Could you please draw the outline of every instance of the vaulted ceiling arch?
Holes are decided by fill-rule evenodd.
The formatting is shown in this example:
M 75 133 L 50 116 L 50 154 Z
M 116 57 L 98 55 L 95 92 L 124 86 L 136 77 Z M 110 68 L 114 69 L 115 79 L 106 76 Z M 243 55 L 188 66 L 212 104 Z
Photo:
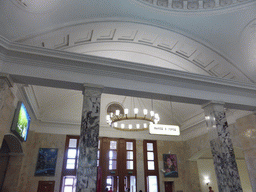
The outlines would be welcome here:
M 55 49 L 78 53 L 122 60 L 149 65 L 201 74 L 236 80 L 249 82 L 250 80 L 229 60 L 224 56 L 215 50 L 214 48 L 179 33 L 159 27 L 146 24 L 133 22 L 107 21 L 100 21 L 96 22 L 91 22 L 64 27 L 49 31 L 43 34 L 19 41 L 22 43 L 51 49 Z

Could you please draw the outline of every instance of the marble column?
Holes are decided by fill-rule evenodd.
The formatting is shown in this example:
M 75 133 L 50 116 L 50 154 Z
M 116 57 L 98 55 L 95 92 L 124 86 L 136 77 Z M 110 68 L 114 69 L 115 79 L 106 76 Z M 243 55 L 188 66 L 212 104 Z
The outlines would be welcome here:
M 0 73 L 0 149 L 2 144 L 4 136 L 6 133 L 10 133 L 10 129 L 12 121 L 14 109 L 14 103 L 13 105 L 14 100 L 14 96 L 11 91 L 10 88 L 14 86 L 13 85 L 12 81 L 9 77 L 8 75 Z
M 96 192 L 97 184 L 97 159 L 98 139 L 99 133 L 100 111 L 100 104 L 101 98 L 102 88 L 95 87 L 91 87 L 87 86 L 84 91 L 83 103 L 82 116 L 81 129 L 79 145 L 79 159 L 77 173 L 77 181 L 76 192 Z
M 224 111 L 224 105 L 221 103 L 212 102 L 202 107 L 204 108 L 205 116 L 207 125 L 211 148 L 217 180 L 219 192 L 242 192 L 242 189 L 239 175 L 233 147 L 228 129 L 228 125 L 225 112 Z
M 248 172 L 253 192 L 256 191 L 256 111 L 255 113 L 244 117 L 237 120 L 236 123 L 238 127 L 239 140 L 242 146 L 246 163 L 248 170 Z

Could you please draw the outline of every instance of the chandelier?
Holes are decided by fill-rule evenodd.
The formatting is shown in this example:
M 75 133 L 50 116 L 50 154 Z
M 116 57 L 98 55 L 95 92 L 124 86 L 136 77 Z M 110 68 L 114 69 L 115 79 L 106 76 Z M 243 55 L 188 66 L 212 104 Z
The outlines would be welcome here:
M 123 103 L 122 101 L 122 105 L 118 104 L 114 104 L 119 106 L 119 108 L 115 109 L 113 107 L 112 111 L 109 111 L 106 117 L 106 120 L 109 125 L 114 128 L 119 130 L 130 131 L 141 131 L 146 130 L 149 128 L 149 124 L 156 124 L 159 122 L 160 118 L 158 114 L 153 111 L 153 100 L 151 100 L 151 110 L 146 109 L 145 105 L 142 99 L 138 98 L 130 98 L 130 105 L 129 102 L 125 102 L 127 97 L 125 97 Z M 121 107 L 125 105 L 126 105 L 125 108 Z

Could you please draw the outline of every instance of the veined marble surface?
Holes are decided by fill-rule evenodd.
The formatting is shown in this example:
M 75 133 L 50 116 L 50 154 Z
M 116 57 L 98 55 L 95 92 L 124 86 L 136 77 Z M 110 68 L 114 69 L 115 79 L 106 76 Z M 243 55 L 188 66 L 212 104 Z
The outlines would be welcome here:
M 98 143 L 99 129 L 100 111 L 100 107 L 101 91 L 97 89 L 91 88 L 86 88 L 84 93 L 83 110 L 82 115 L 81 132 L 79 144 L 79 160 L 77 172 L 77 185 L 76 192 L 95 192 L 97 185 L 97 155 Z

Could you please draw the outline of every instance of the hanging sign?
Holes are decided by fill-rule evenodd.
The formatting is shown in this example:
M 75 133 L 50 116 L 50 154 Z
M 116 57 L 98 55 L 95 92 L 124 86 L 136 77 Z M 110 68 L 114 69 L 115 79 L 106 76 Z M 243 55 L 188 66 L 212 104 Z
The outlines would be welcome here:
M 150 124 L 149 129 L 149 133 L 151 134 L 168 135 L 176 135 L 176 136 L 180 135 L 180 131 L 179 126 L 174 125 L 170 125 L 156 124 Z

